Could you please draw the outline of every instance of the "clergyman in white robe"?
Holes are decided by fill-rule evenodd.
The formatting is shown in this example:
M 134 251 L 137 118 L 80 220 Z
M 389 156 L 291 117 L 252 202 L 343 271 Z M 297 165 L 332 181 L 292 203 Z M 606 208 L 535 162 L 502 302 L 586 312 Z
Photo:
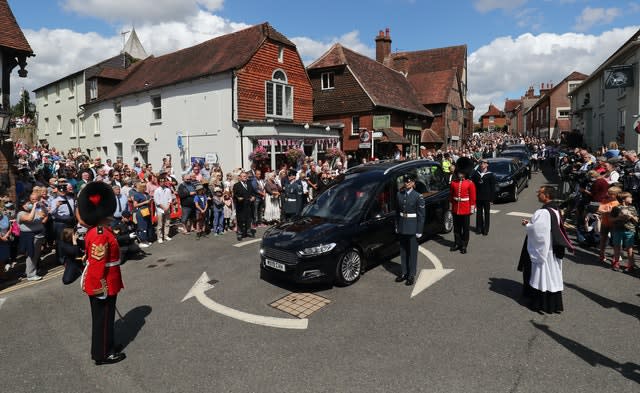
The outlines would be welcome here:
M 527 241 L 527 248 L 531 261 L 531 273 L 529 284 L 535 291 L 533 299 L 532 308 L 540 311 L 551 312 L 559 312 L 563 310 L 561 293 L 563 290 L 562 259 L 556 257 L 553 252 L 551 230 L 551 218 L 550 214 L 556 214 L 557 218 L 557 222 L 560 222 L 560 217 L 556 209 L 551 209 L 552 213 L 546 208 L 541 208 L 536 211 L 527 225 L 526 223 Z

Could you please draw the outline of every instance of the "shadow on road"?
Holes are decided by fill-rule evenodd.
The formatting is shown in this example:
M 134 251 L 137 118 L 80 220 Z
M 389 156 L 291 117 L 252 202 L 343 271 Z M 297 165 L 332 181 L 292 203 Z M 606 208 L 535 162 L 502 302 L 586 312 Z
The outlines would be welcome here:
M 541 324 L 531 321 L 532 325 L 550 337 L 570 351 L 588 363 L 593 367 L 600 365 L 616 371 L 626 378 L 640 384 L 640 365 L 628 362 L 624 363 L 620 363 L 573 340 L 559 334 L 551 330 L 547 325 Z
M 607 298 L 571 283 L 565 283 L 564 285 L 577 291 L 601 306 L 604 308 L 616 308 L 621 312 L 636 318 L 640 320 L 640 307 L 635 305 L 623 302 L 618 302 Z
M 523 288 L 522 283 L 509 279 L 491 277 L 493 278 L 489 278 L 489 290 L 506 297 L 510 298 L 523 307 L 527 307 L 528 305 L 527 299 L 525 299 L 522 295 Z
M 149 305 L 142 306 L 139 306 L 129 311 L 124 317 L 117 320 L 114 327 L 115 332 L 115 336 L 122 349 L 126 348 L 130 343 L 134 341 L 138 334 L 146 323 L 145 318 L 151 313 L 152 309 Z

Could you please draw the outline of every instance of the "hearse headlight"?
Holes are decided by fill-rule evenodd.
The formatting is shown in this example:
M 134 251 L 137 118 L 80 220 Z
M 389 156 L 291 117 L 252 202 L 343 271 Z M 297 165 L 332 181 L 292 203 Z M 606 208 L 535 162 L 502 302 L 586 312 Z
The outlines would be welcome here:
M 512 184 L 513 184 L 513 180 L 507 180 L 509 181 L 500 182 L 499 181 L 498 186 L 503 187 L 508 186 Z
M 301 256 L 312 256 L 324 254 L 329 252 L 335 248 L 336 244 L 337 243 L 331 243 L 327 244 L 322 244 L 315 246 L 306 248 L 300 251 L 298 251 L 298 255 Z

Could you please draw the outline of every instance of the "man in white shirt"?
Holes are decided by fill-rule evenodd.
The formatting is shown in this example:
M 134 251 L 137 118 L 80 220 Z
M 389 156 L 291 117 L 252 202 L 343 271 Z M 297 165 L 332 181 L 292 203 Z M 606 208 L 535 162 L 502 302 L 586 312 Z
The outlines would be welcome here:
M 157 227 L 157 235 L 158 243 L 163 243 L 164 240 L 168 241 L 172 239 L 169 236 L 169 226 L 168 222 L 170 219 L 170 207 L 174 197 L 173 193 L 170 187 L 170 183 L 166 181 L 162 181 L 159 186 L 154 192 L 153 198 L 156 207 Z

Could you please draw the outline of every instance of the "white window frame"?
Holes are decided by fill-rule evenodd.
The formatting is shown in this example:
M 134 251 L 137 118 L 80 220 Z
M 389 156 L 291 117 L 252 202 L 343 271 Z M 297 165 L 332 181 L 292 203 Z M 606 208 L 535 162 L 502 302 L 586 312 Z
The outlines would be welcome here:
M 114 127 L 123 125 L 122 124 L 122 109 L 121 102 L 119 101 L 115 101 L 114 104 Z
M 116 152 L 116 160 L 119 159 L 123 159 L 123 143 L 121 142 L 114 142 L 114 144 Z
M 62 134 L 62 117 L 61 115 L 57 115 L 56 117 L 57 121 L 57 125 L 56 134 Z
M 489 116 L 489 123 L 494 123 L 495 121 L 495 116 Z
M 279 46 L 278 51 L 278 61 L 279 63 L 283 63 L 284 61 L 284 48 L 283 46 Z
M 93 113 L 93 120 L 94 126 L 93 131 L 93 135 L 100 135 L 100 117 L 99 113 L 95 113 L 94 115 Z
M 333 72 L 323 72 L 321 75 L 321 89 L 324 90 L 330 90 L 335 88 L 335 73 Z
M 76 138 L 76 119 L 71 118 L 70 121 L 70 138 Z
M 559 107 L 557 108 L 556 109 L 556 118 L 559 119 L 565 119 L 569 118 L 569 116 L 571 109 L 570 107 Z M 562 115 L 561 112 L 566 112 L 566 115 Z
M 568 81 L 567 84 L 567 90 L 568 94 L 569 94 L 583 82 L 580 81 Z
M 360 116 L 352 116 L 351 121 L 351 134 L 352 136 L 356 136 L 359 135 L 360 129 Z M 353 120 L 356 119 L 357 119 L 357 128 L 356 125 L 356 121 Z
M 267 117 L 287 119 L 293 119 L 294 113 L 293 103 L 294 101 L 294 92 L 293 87 L 287 83 L 287 77 L 285 71 L 278 69 L 273 72 L 271 81 L 265 81 L 265 113 Z M 284 79 L 273 79 L 279 71 L 284 75 Z M 271 111 L 269 111 L 269 93 L 271 96 Z M 281 111 L 278 114 L 278 106 L 279 102 Z M 278 100 L 278 95 L 280 95 L 280 100 Z
M 89 95 L 90 100 L 94 100 L 98 98 L 98 83 L 97 79 L 93 79 L 89 80 Z
M 78 136 L 81 138 L 82 138 L 86 137 L 85 120 L 84 118 L 81 118 L 79 122 L 78 132 Z
M 161 123 L 162 121 L 162 99 L 160 95 L 154 95 L 150 97 L 151 109 L 152 107 L 151 116 L 151 122 L 152 124 L 157 123 Z M 153 102 L 158 99 L 158 102 Z
M 50 118 L 46 117 L 44 119 L 45 126 L 44 135 L 46 136 L 50 135 L 50 130 L 49 119 Z
M 75 94 L 76 84 L 76 80 L 73 78 L 71 78 L 68 83 L 69 95 L 68 99 L 69 98 L 70 99 L 74 98 Z

